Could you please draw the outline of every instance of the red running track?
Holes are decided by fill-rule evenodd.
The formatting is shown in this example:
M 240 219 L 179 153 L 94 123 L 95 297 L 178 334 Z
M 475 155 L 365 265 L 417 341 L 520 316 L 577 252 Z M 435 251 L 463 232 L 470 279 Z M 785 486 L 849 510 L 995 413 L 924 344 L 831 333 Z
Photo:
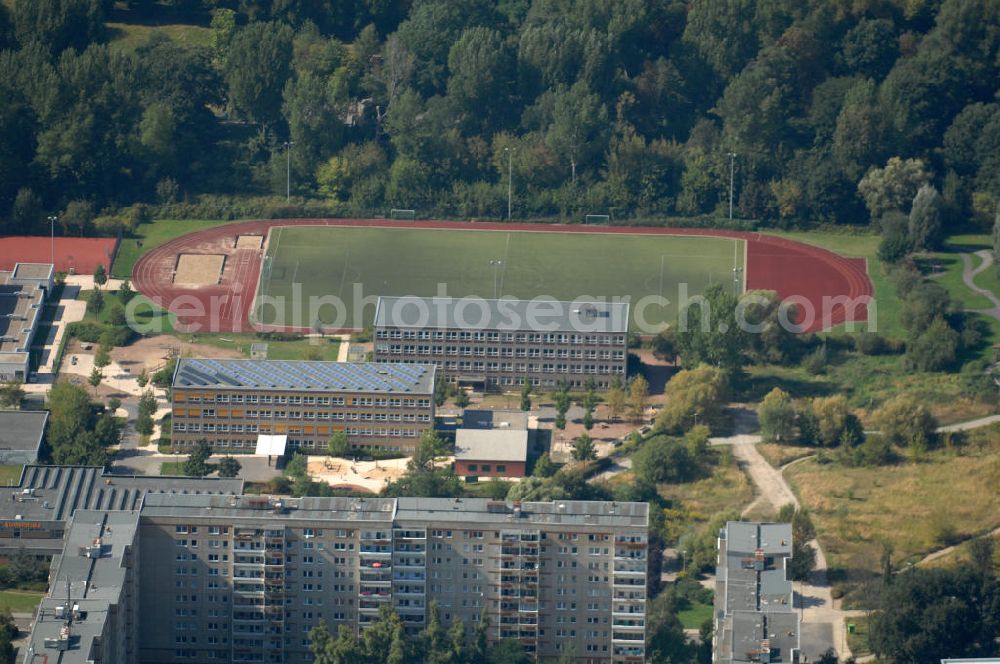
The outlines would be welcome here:
M 266 234 L 273 226 L 330 226 L 555 232 L 602 234 L 627 234 L 736 237 L 746 241 L 746 286 L 748 290 L 773 290 L 784 300 L 795 302 L 800 313 L 797 320 L 803 331 L 819 331 L 848 321 L 861 322 L 867 320 L 867 302 L 874 294 L 864 259 L 847 258 L 819 247 L 759 233 L 703 229 L 631 227 L 582 227 L 577 225 L 482 222 L 413 221 L 375 219 L 287 219 L 237 222 L 190 233 L 163 244 L 142 256 L 133 268 L 132 283 L 138 291 L 176 314 L 180 331 L 242 332 L 254 331 L 248 321 L 261 264 L 261 253 L 255 249 L 233 249 L 238 235 Z M 229 255 L 223 278 L 218 285 L 195 288 L 178 288 L 173 285 L 173 271 L 179 253 L 219 253 L 222 246 Z
M 106 271 L 110 273 L 111 264 L 116 253 L 118 240 L 111 238 L 81 238 L 55 237 L 55 268 L 57 272 L 84 274 L 93 274 L 98 264 L 104 265 Z M 50 263 L 52 259 L 52 237 L 42 236 L 9 236 L 0 238 L 0 270 L 12 270 L 16 262 L 29 263 Z

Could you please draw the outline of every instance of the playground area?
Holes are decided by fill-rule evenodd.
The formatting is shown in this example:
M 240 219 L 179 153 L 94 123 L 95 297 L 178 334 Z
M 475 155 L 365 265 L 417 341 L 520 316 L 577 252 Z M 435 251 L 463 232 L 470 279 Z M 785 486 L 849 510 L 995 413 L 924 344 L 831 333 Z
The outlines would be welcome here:
M 356 461 L 334 457 L 309 457 L 308 473 L 314 480 L 324 482 L 335 488 L 368 491 L 374 493 L 379 492 L 386 483 L 397 479 L 405 473 L 408 458 L 368 461 Z

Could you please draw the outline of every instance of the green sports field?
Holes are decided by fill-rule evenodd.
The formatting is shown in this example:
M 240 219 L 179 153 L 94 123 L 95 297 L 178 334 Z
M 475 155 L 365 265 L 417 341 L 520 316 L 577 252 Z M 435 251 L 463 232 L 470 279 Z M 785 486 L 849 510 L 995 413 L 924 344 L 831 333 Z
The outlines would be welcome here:
M 310 327 L 317 318 L 327 325 L 342 323 L 341 327 L 358 328 L 370 323 L 374 315 L 374 300 L 379 296 L 434 296 L 444 287 L 448 296 L 492 298 L 496 295 L 527 299 L 549 297 L 561 300 L 629 296 L 633 304 L 645 296 L 660 295 L 671 301 L 667 307 L 649 307 L 644 315 L 651 324 L 675 321 L 680 284 L 686 283 L 689 296 L 699 295 L 710 282 L 735 286 L 734 267 L 743 268 L 744 241 L 725 238 L 652 235 L 621 235 L 491 231 L 297 226 L 272 228 L 261 271 L 254 320 L 267 325 Z M 309 298 L 333 296 L 344 304 L 340 315 L 332 306 L 314 307 L 310 316 Z M 295 316 L 293 298 L 299 288 L 300 314 Z M 363 308 L 358 306 L 361 298 L 370 298 Z

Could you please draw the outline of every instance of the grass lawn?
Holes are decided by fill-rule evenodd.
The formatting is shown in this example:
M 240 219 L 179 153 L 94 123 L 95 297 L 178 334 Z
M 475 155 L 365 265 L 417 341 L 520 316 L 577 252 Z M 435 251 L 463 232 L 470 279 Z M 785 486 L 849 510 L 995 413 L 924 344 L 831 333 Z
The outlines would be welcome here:
M 263 339 L 254 334 L 214 334 L 181 334 L 177 336 L 183 340 L 208 345 L 220 348 L 238 351 L 249 357 L 251 343 L 268 343 L 268 360 L 289 360 L 312 359 L 328 361 L 337 361 L 340 342 L 337 338 L 286 340 Z
M 115 278 L 129 278 L 135 263 L 142 254 L 172 239 L 191 232 L 231 222 L 220 220 L 157 220 L 151 223 L 139 225 L 135 231 L 134 236 L 122 239 L 111 273 Z
M 146 43 L 153 34 L 161 34 L 182 45 L 209 46 L 211 42 L 211 28 L 187 24 L 173 24 L 149 25 L 107 22 L 106 26 L 111 47 L 127 51 L 131 51 Z
M 185 461 L 181 461 L 179 462 L 162 462 L 160 468 L 160 476 L 185 476 L 183 468 Z
M 1000 524 L 995 502 L 988 499 L 1000 484 L 1000 426 L 970 432 L 967 444 L 955 451 L 940 450 L 928 453 L 920 463 L 904 460 L 895 465 L 872 468 L 851 468 L 833 464 L 822 465 L 812 458 L 792 467 L 785 473 L 804 506 L 809 509 L 830 565 L 833 585 L 848 593 L 862 583 L 877 576 L 884 544 L 892 545 L 894 562 L 900 567 L 944 546 L 946 542 L 986 532 Z
M 942 273 L 931 279 L 946 289 L 953 300 L 964 309 L 985 309 L 991 306 L 990 301 L 984 296 L 968 288 L 962 278 L 964 267 L 964 262 L 959 254 L 952 252 L 934 252 L 920 259 L 917 263 L 926 269 L 935 265 Z M 973 256 L 974 266 L 981 262 L 978 257 Z
M 868 641 L 869 627 L 869 616 L 854 616 L 846 619 L 846 623 L 855 625 L 853 633 L 848 630 L 847 637 L 847 643 L 854 657 L 858 657 L 872 654 Z
M 13 486 L 19 483 L 23 467 L 22 465 L 16 464 L 11 465 L 0 465 L 0 483 L 4 486 Z
M 10 611 L 20 613 L 29 613 L 34 611 L 38 606 L 44 594 L 39 592 L 12 590 L 4 590 L 0 592 L 0 612 Z
M 283 227 L 272 231 L 262 276 L 262 293 L 291 300 L 293 284 L 301 284 L 303 298 L 334 295 L 344 302 L 347 327 L 362 327 L 375 313 L 372 305 L 362 313 L 367 320 L 358 320 L 356 284 L 364 297 L 380 294 L 432 296 L 439 292 L 439 285 L 446 285 L 448 295 L 492 298 L 496 294 L 528 299 L 543 296 L 569 301 L 580 298 L 631 296 L 633 303 L 648 295 L 661 295 L 671 302 L 666 308 L 650 307 L 645 316 L 652 325 L 675 320 L 679 284 L 686 283 L 689 295 L 700 294 L 710 282 L 731 284 L 733 267 L 743 266 L 743 242 L 726 238 L 577 235 L 559 233 L 450 230 L 313 227 Z M 277 319 L 274 307 L 262 307 L 261 322 L 272 323 Z M 335 311 L 329 305 L 319 313 L 325 324 L 334 323 Z
M 692 602 L 688 608 L 677 611 L 677 617 L 685 629 L 700 629 L 705 622 L 711 620 L 713 616 L 713 606 L 710 604 L 705 604 L 698 602 Z

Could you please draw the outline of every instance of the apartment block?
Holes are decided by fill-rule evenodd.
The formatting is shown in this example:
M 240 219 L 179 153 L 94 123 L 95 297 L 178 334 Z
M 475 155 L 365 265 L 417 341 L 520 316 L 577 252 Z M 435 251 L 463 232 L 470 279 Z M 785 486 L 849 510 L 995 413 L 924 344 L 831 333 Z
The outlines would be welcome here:
M 627 369 L 627 340 L 629 305 L 624 303 L 465 298 L 379 297 L 374 320 L 375 360 L 382 362 L 430 363 L 437 367 L 440 376 L 459 385 L 491 390 L 515 389 L 527 380 L 532 385 L 548 389 L 564 381 L 574 388 L 584 387 L 591 379 L 598 388 L 606 389 L 616 377 L 624 380 Z
M 556 658 L 563 648 L 571 648 L 580 663 L 642 662 L 645 654 L 645 613 L 648 519 L 646 503 L 573 502 L 507 503 L 480 499 L 344 498 L 270 499 L 266 497 L 149 496 L 142 509 L 140 528 L 142 578 L 138 585 L 141 609 L 139 662 L 309 662 L 309 631 L 322 618 L 335 630 L 343 623 L 360 633 L 376 620 L 381 605 L 394 606 L 412 636 L 426 625 L 429 602 L 436 599 L 446 626 L 462 619 L 471 635 L 483 612 L 490 618 L 491 639 L 515 638 L 533 655 Z
M 792 557 L 792 530 L 790 524 L 728 522 L 720 533 L 714 606 L 713 662 L 721 664 L 766 664 L 799 662 L 800 626 L 799 614 L 795 611 L 793 589 L 786 572 L 787 561 Z
M 435 366 L 427 364 L 346 363 L 330 362 L 251 360 L 220 360 L 183 358 L 178 361 L 172 384 L 173 404 L 172 445 L 176 451 L 186 451 L 203 439 L 218 449 L 236 453 L 254 453 L 259 436 L 286 435 L 288 451 L 325 451 L 331 435 L 342 430 L 353 447 L 391 451 L 412 452 L 423 433 L 433 427 Z
M 139 571 L 138 511 L 100 511 L 78 510 L 71 519 L 67 531 L 62 555 L 55 558 L 48 595 L 42 599 L 23 660 L 27 664 L 116 664 L 138 661 L 138 628 L 140 620 L 137 595 Z

